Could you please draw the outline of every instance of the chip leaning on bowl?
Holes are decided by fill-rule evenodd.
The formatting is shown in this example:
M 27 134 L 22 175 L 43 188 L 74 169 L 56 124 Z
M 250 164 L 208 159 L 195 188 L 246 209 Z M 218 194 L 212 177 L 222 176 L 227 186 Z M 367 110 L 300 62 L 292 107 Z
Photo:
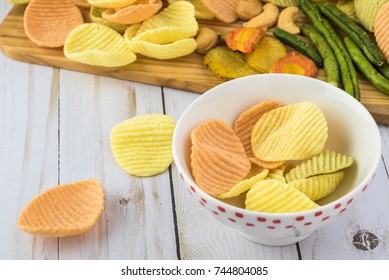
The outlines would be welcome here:
M 198 201 L 222 224 L 235 230 L 250 240 L 261 244 L 279 246 L 299 242 L 318 229 L 336 221 L 359 199 L 372 179 L 377 169 L 381 154 L 380 136 L 376 123 L 366 108 L 342 90 L 318 80 L 302 76 L 283 74 L 260 74 L 232 80 L 213 88 L 196 99 L 185 111 L 177 123 L 173 138 L 173 157 L 184 184 L 194 199 Z M 197 183 L 192 173 L 191 158 L 191 133 L 199 124 L 212 120 L 218 120 L 232 127 L 240 114 L 256 104 L 269 100 L 285 104 L 275 110 L 298 104 L 308 104 L 322 113 L 328 128 L 325 143 L 322 148 L 314 151 L 309 157 L 297 161 L 293 161 L 293 165 L 279 166 L 276 171 L 270 170 L 268 175 L 254 184 L 266 184 L 266 190 L 273 189 L 278 190 L 285 189 L 288 184 L 294 184 L 293 188 L 306 192 L 303 201 L 307 202 L 306 198 L 315 199 L 314 204 L 308 201 L 308 210 L 277 213 L 271 213 L 262 209 L 249 210 L 245 208 L 246 195 L 248 195 L 246 181 L 243 193 L 233 198 L 219 198 L 204 191 Z M 320 161 L 329 162 L 320 170 L 311 169 Z M 292 130 L 280 137 L 292 142 Z M 257 194 L 253 194 L 254 202 L 253 207 L 257 207 Z M 308 125 L 312 125 L 315 129 L 322 125 L 314 126 L 315 121 L 307 121 Z M 306 190 L 315 187 L 318 191 L 313 193 Z M 327 191 L 332 193 L 320 199 Z M 216 183 L 207 182 L 211 186 Z M 270 158 L 275 160 L 284 158 Z M 224 164 L 223 168 L 228 169 Z

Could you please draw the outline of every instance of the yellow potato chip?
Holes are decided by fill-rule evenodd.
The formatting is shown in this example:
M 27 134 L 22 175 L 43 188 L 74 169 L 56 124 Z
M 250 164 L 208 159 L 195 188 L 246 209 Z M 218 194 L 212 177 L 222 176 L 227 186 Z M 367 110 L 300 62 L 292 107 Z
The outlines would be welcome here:
M 65 43 L 64 50 L 65 57 L 72 60 L 83 63 L 98 66 L 117 67 L 129 64 L 136 60 L 136 55 L 129 47 L 122 36 L 111 28 L 101 24 L 91 23 L 83 24 L 72 30 Z
M 126 39 L 130 49 L 134 52 L 152 58 L 163 60 L 168 59 L 172 59 L 184 56 L 193 53 L 197 45 L 195 39 L 191 38 L 179 40 L 172 43 L 166 44 L 157 44 L 144 41 L 131 41 Z
M 287 166 L 287 165 L 285 162 L 284 164 L 277 168 L 271 169 L 265 179 L 272 179 L 277 180 L 281 182 L 286 183 L 286 180 L 284 176 L 284 172 Z
M 219 195 L 216 197 L 223 199 L 235 197 L 248 190 L 258 182 L 262 180 L 268 175 L 269 171 L 268 169 L 263 169 L 261 172 L 254 176 L 247 179 L 243 180 L 230 189 L 230 190 Z
M 192 174 L 197 185 L 208 194 L 216 196 L 228 191 L 247 176 L 251 168 L 251 164 L 246 155 L 239 139 L 233 130 L 225 123 L 219 120 L 209 120 L 200 124 L 192 131 L 191 136 L 192 145 L 191 162 Z
M 210 11 L 205 5 L 202 0 L 168 0 L 168 3 L 171 4 L 178 1 L 185 1 L 189 2 L 194 5 L 195 9 L 195 14 L 196 18 L 200 19 L 204 19 L 211 20 L 215 18 L 215 14 Z
M 277 180 L 268 179 L 260 181 L 253 186 L 247 193 L 245 203 L 246 209 L 261 212 L 280 213 L 297 212 L 314 209 L 320 206 L 311 200 L 304 194 L 295 188 L 289 186 Z
M 194 37 L 197 33 L 198 29 L 198 24 L 195 17 L 195 10 L 193 5 L 185 1 L 179 1 L 170 5 L 162 11 L 146 20 L 142 23 L 135 36 L 130 39 L 132 40 L 145 41 L 158 44 L 164 44 L 171 43 L 178 40 Z
M 92 6 L 104 8 L 120 8 L 125 7 L 132 4 L 136 2 L 138 0 L 88 0 L 89 4 Z
M 306 179 L 300 179 L 292 182 L 287 185 L 297 189 L 303 193 L 307 196 L 312 200 L 315 201 L 324 197 L 328 195 L 334 191 L 340 182 L 343 178 L 344 173 L 342 171 L 334 173 L 321 175 L 310 177 Z
M 111 133 L 111 148 L 116 161 L 127 172 L 133 175 L 143 177 L 152 176 L 163 172 L 169 167 L 173 159 L 172 152 L 172 139 L 175 126 L 174 119 L 170 116 L 159 114 L 146 114 L 133 117 L 114 126 Z
M 258 120 L 253 129 L 251 139 L 252 148 L 256 158 L 266 161 L 276 161 L 299 160 L 308 158 L 320 153 L 323 149 L 328 136 L 328 128 L 326 120 L 321 110 L 313 102 L 301 102 L 274 109 L 266 113 Z
M 354 1 L 352 0 L 340 0 L 336 2 L 336 7 L 342 11 L 350 17 L 355 21 L 357 21 L 355 10 Z
M 264 2 L 272 3 L 280 7 L 298 6 L 299 6 L 299 0 L 264 0 Z
M 308 178 L 312 176 L 321 174 L 332 173 L 345 168 L 351 166 L 353 162 L 353 158 L 349 156 L 343 155 L 333 151 L 326 150 L 304 162 L 296 166 L 292 169 L 286 174 L 286 179 L 288 183 L 296 180 Z
M 379 9 L 387 2 L 389 1 L 386 0 L 354 0 L 354 4 L 356 16 L 359 23 L 360 24 L 366 29 L 371 32 L 374 32 L 374 21 Z
M 99 182 L 94 179 L 69 184 L 57 186 L 47 190 L 36 197 L 23 209 L 18 219 L 18 227 L 22 230 L 34 235 L 52 237 L 60 237 L 77 235 L 87 232 L 93 227 L 104 208 L 104 195 L 103 190 Z
M 91 6 L 89 15 L 91 19 L 92 22 L 105 25 L 108 27 L 113 29 L 119 33 L 123 34 L 129 27 L 129 25 L 118 24 L 111 22 L 108 21 L 103 18 L 102 19 L 102 14 L 106 9 L 107 8 L 102 8 Z
M 15 5 L 20 5 L 27 4 L 32 0 L 7 0 L 7 2 L 8 2 Z

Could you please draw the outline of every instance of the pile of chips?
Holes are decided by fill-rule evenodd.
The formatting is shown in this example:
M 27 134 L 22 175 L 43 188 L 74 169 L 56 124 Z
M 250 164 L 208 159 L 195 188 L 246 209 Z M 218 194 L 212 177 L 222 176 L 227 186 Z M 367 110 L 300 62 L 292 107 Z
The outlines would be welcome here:
M 221 120 L 208 120 L 198 125 L 191 133 L 191 162 L 192 174 L 197 185 L 207 193 L 221 199 L 230 198 L 245 194 L 245 205 L 246 209 L 262 212 L 272 212 L 276 213 L 295 212 L 313 209 L 319 207 L 316 201 L 332 193 L 343 178 L 344 169 L 352 165 L 353 158 L 333 151 L 323 150 L 328 136 L 328 127 L 323 112 L 312 102 L 302 102 L 286 105 L 273 101 L 264 101 L 248 109 L 237 118 L 232 129 Z

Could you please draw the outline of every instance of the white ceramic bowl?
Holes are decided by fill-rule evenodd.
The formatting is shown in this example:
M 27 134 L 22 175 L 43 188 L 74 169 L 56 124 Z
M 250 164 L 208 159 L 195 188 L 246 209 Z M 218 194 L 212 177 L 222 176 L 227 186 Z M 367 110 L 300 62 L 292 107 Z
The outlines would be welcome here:
M 221 223 L 236 230 L 247 239 L 265 245 L 280 246 L 298 242 L 309 236 L 312 232 L 337 220 L 362 195 L 373 178 L 378 167 L 381 155 L 381 142 L 378 127 L 369 112 L 356 100 L 340 89 L 319 80 L 296 75 L 274 74 L 262 74 L 235 79 L 215 87 L 197 98 L 184 112 L 177 123 L 173 139 L 173 154 L 175 163 L 183 181 L 195 200 L 204 207 Z M 232 126 L 236 118 L 246 109 L 264 100 L 273 100 L 288 104 L 305 101 L 310 101 L 316 104 L 323 112 L 328 123 L 328 132 L 329 136 L 325 147 L 353 157 L 355 161 L 351 167 L 345 170 L 345 175 L 340 184 L 333 193 L 319 201 L 321 207 L 314 210 L 293 213 L 277 214 L 256 212 L 247 210 L 228 204 L 209 195 L 200 189 L 196 184 L 191 174 L 190 159 L 190 150 L 191 146 L 190 133 L 201 122 L 211 119 L 221 119 Z M 238 201 L 232 204 L 237 205 L 243 203 Z

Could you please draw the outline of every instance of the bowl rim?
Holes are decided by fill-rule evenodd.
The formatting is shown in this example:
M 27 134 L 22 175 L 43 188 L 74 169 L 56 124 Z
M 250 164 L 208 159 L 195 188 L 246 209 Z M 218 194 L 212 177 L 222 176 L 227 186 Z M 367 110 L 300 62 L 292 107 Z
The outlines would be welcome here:
M 348 201 L 357 196 L 357 192 L 363 192 L 365 188 L 373 179 L 378 169 L 382 153 L 380 132 L 376 122 L 368 110 L 357 100 L 342 89 L 338 87 L 318 79 L 309 77 L 290 74 L 272 74 L 266 73 L 264 74 L 259 74 L 242 77 L 227 81 L 216 86 L 208 90 L 194 100 L 184 111 L 177 122 L 176 127 L 174 131 L 172 143 L 173 159 L 181 177 L 185 183 L 195 188 L 198 193 L 212 203 L 221 205 L 232 212 L 239 212 L 245 215 L 252 216 L 252 215 L 266 217 L 275 217 L 279 218 L 284 217 L 289 217 L 294 218 L 300 216 L 306 216 L 314 214 L 319 211 L 334 209 L 336 205 L 344 201 Z M 340 94 L 347 99 L 360 109 L 366 116 L 368 121 L 372 123 L 378 136 L 378 152 L 376 157 L 368 172 L 361 182 L 358 184 L 350 191 L 343 196 L 331 202 L 314 209 L 296 212 L 278 213 L 254 211 L 232 205 L 218 199 L 202 190 L 194 181 L 186 172 L 182 162 L 178 161 L 179 157 L 177 149 L 177 134 L 178 128 L 182 125 L 184 117 L 195 107 L 201 102 L 203 96 L 216 93 L 219 89 L 238 82 L 245 79 L 254 79 L 260 77 L 267 77 L 269 76 L 293 76 L 292 79 L 303 80 L 309 79 L 314 81 L 327 87 L 331 87 Z

